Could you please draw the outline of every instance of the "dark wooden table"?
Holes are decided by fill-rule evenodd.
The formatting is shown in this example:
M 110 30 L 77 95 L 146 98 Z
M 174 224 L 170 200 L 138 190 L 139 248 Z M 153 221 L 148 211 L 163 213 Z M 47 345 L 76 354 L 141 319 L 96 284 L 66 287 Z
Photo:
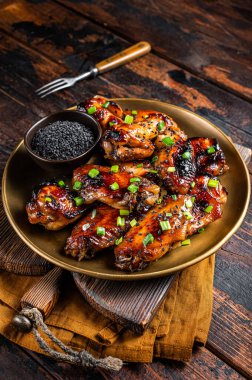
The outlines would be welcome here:
M 217 125 L 237 142 L 246 146 L 251 145 L 252 84 L 252 2 L 248 0 L 219 0 L 215 1 L 185 0 L 181 1 L 163 0 L 156 1 L 136 0 L 96 0 L 29 0 L 0 0 L 0 94 L 1 98 L 0 161 L 2 171 L 9 155 L 28 127 L 43 116 L 77 103 L 86 97 L 97 93 L 115 97 L 140 97 L 150 99 L 157 99 L 188 108 L 205 117 Z M 110 377 L 100 372 L 86 372 L 81 369 L 58 363 L 10 343 L 2 337 L 0 347 L 0 379 L 100 379 L 104 378 L 121 379 L 241 379 L 252 375 L 251 360 L 251 330 L 249 324 L 251 317 L 251 220 L 251 211 L 239 230 L 218 253 L 216 263 L 213 316 L 207 347 L 196 349 L 192 361 L 186 364 L 156 359 L 153 364 L 129 364 L 118 374 Z M 74 74 L 81 72 L 90 65 L 140 40 L 148 40 L 153 46 L 152 53 L 127 65 L 88 82 L 82 82 L 67 91 L 61 92 L 42 100 L 34 95 L 34 90 L 49 81 L 65 73 Z

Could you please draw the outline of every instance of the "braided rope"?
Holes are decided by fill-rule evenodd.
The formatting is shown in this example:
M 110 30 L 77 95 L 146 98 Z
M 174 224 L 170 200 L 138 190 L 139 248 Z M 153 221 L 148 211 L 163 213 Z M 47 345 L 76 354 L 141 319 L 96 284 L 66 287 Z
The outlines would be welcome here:
M 80 365 L 84 367 L 91 368 L 100 368 L 113 371 L 119 371 L 122 367 L 123 363 L 121 359 L 116 358 L 109 356 L 103 359 L 97 359 L 87 352 L 88 351 L 83 350 L 79 352 L 73 350 L 68 347 L 61 341 L 50 331 L 45 323 L 44 324 L 42 313 L 36 308 L 25 308 L 19 313 L 29 318 L 32 322 L 32 331 L 37 342 L 42 350 L 53 358 L 57 360 L 66 361 L 72 364 Z M 38 328 L 40 328 L 50 339 L 54 343 L 65 353 L 63 353 L 56 351 L 49 346 L 39 333 Z

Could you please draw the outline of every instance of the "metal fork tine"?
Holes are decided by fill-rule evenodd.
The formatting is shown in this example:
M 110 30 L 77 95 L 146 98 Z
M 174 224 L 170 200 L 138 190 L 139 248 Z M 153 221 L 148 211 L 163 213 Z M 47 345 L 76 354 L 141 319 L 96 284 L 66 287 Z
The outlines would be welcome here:
M 63 78 L 59 78 L 53 81 L 48 83 L 35 91 L 37 93 L 41 91 L 42 90 L 46 89 L 46 88 L 51 86 L 55 84 L 60 84 L 58 83 L 65 80 Z
M 49 86 L 43 90 L 38 92 L 37 91 L 37 95 L 41 96 L 42 94 L 47 92 L 61 85 L 65 85 L 69 84 L 65 81 L 61 81 L 63 82 L 59 82 L 51 86 Z
M 50 91 L 50 90 L 41 95 L 39 94 L 40 97 L 43 98 L 49 95 L 50 94 L 51 94 L 60 90 L 71 86 L 70 84 L 66 84 L 60 87 L 58 87 Z

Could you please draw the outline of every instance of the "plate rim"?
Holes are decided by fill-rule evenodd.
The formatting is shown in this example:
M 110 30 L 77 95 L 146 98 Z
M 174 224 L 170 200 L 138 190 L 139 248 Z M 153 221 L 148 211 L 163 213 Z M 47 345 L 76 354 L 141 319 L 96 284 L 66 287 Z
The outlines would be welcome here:
M 83 268 L 79 268 L 67 263 L 63 262 L 56 258 L 48 257 L 46 252 L 36 247 L 17 225 L 8 207 L 6 183 L 9 165 L 13 157 L 19 149 L 24 143 L 24 138 L 19 142 L 10 155 L 5 165 L 2 180 L 2 197 L 4 210 L 12 227 L 25 244 L 29 246 L 34 251 L 48 261 L 56 265 L 72 272 L 78 272 L 93 277 L 103 279 L 119 281 L 124 281 L 145 280 L 147 279 L 163 277 L 184 269 L 201 261 L 212 255 L 223 246 L 238 229 L 242 223 L 247 212 L 250 198 L 251 189 L 249 173 L 246 165 L 231 139 L 218 127 L 208 120 L 192 111 L 185 108 L 157 100 L 144 99 L 140 98 L 112 98 L 111 100 L 116 102 L 125 101 L 140 101 L 148 104 L 167 105 L 172 108 L 178 109 L 195 116 L 210 124 L 213 128 L 218 130 L 232 147 L 241 162 L 246 174 L 247 192 L 244 208 L 239 218 L 231 230 L 215 245 L 200 256 L 193 259 L 188 262 L 169 268 L 164 269 L 157 272 L 149 273 L 140 272 L 128 273 L 124 272 L 116 274 L 109 274 L 97 272 L 92 272 Z M 75 106 L 68 109 L 76 109 L 78 106 Z

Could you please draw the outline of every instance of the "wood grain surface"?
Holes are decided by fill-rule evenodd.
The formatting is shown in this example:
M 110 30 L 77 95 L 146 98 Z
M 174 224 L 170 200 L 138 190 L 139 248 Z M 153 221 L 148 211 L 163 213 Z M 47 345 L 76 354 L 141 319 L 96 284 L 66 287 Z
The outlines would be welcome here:
M 0 144 L 0 169 L 2 170 L 10 152 L 30 125 L 47 114 L 75 104 L 85 97 L 97 93 L 117 97 L 129 96 L 134 97 L 154 98 L 188 108 L 210 120 L 231 136 L 234 142 L 250 147 L 252 143 L 251 118 L 252 113 L 251 94 L 251 24 L 252 6 L 250 0 L 210 1 L 197 0 L 176 2 L 160 0 L 160 2 L 92 0 L 65 1 L 59 0 L 3 0 L 0 4 L 0 109 L 1 113 Z M 0 351 L 1 377 L 16 379 L 30 378 L 37 379 L 165 379 L 239 379 L 252 377 L 249 362 L 251 351 L 249 336 L 252 304 L 251 299 L 251 229 L 252 215 L 249 211 L 241 227 L 218 253 L 216 263 L 213 317 L 207 347 L 196 351 L 191 363 L 185 364 L 159 360 L 150 365 L 127 365 L 118 375 L 112 376 L 102 373 L 84 372 L 80 368 L 73 369 L 70 365 L 57 363 L 14 345 L 1 338 Z M 152 53 L 91 81 L 81 82 L 73 88 L 55 94 L 43 100 L 34 96 L 35 89 L 62 74 L 73 74 L 83 72 L 86 67 L 144 38 L 153 44 Z

